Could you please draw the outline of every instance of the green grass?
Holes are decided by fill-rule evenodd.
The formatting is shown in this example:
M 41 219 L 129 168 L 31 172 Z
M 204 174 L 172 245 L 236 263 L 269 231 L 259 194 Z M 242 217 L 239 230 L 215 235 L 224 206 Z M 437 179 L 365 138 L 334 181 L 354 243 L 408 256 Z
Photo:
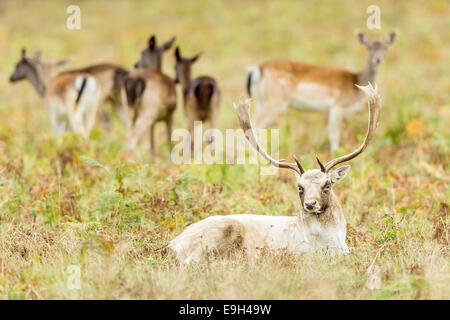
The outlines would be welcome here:
M 6 299 L 73 298 L 121 298 L 180 299 L 184 298 L 335 299 L 413 299 L 450 298 L 450 265 L 448 239 L 443 231 L 448 230 L 450 81 L 448 63 L 450 59 L 450 7 L 448 1 L 380 1 L 382 30 L 367 32 L 372 36 L 384 36 L 394 28 L 400 31 L 398 39 L 389 51 L 377 78 L 384 103 L 378 133 L 364 154 L 352 162 L 349 177 L 335 190 L 341 200 L 347 220 L 354 230 L 349 234 L 350 255 L 339 257 L 311 254 L 295 257 L 270 255 L 255 262 L 238 261 L 192 266 L 181 273 L 171 257 L 163 257 L 160 248 L 190 224 L 211 215 L 234 213 L 257 213 L 271 215 L 294 215 L 300 206 L 292 173 L 282 172 L 275 176 L 259 176 L 258 167 L 251 165 L 172 165 L 165 143 L 165 129 L 158 126 L 155 161 L 149 162 L 148 144 L 144 141 L 132 159 L 123 157 L 127 133 L 117 119 L 111 133 L 97 127 L 88 141 L 72 133 L 58 138 L 50 135 L 48 115 L 40 99 L 28 83 L 12 85 L 7 81 L 24 45 L 30 50 L 41 49 L 45 58 L 75 57 L 71 68 L 97 62 L 111 61 L 131 68 L 152 32 L 162 41 L 175 35 L 185 55 L 205 52 L 193 69 L 196 75 L 209 74 L 217 77 L 223 93 L 220 129 L 238 127 L 232 103 L 245 95 L 246 67 L 277 57 L 338 66 L 359 70 L 365 62 L 365 51 L 354 35 L 354 29 L 365 30 L 366 10 L 371 1 L 218 1 L 80 1 L 83 29 L 70 32 L 65 27 L 67 1 L 15 1 L 2 1 L 0 8 L 0 297 Z M 285 158 L 294 153 L 301 157 L 307 168 L 314 166 L 314 154 L 329 159 L 325 114 L 290 112 L 277 122 L 282 138 L 280 156 Z M 349 151 L 356 146 L 366 126 L 366 112 L 361 112 L 346 121 L 341 152 Z M 81 266 L 81 290 L 68 290 L 68 265 Z M 380 268 L 381 289 L 367 289 L 368 269 L 372 264 Z M 173 55 L 172 51 L 164 57 L 164 71 L 173 77 Z M 180 103 L 176 112 L 175 127 L 186 127 Z

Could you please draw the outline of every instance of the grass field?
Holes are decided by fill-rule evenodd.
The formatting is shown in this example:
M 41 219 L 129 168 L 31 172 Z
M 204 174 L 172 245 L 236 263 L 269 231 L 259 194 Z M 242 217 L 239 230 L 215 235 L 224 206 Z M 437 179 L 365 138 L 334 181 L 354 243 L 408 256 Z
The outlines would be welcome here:
M 0 1 L 0 299 L 107 298 L 158 299 L 450 299 L 449 205 L 450 77 L 450 6 L 448 1 L 236 1 L 29 1 Z M 73 57 L 71 68 L 108 60 L 131 68 L 153 32 L 163 41 L 175 35 L 185 55 L 205 52 L 193 69 L 196 75 L 206 73 L 217 77 L 223 93 L 219 128 L 235 128 L 239 125 L 231 103 L 246 95 L 246 68 L 272 58 L 287 58 L 360 70 L 366 61 L 365 50 L 353 35 L 356 28 L 373 36 L 384 36 L 393 29 L 399 29 L 398 38 L 388 53 L 377 78 L 383 103 L 380 125 L 371 145 L 352 165 L 349 177 L 335 188 L 350 227 L 348 238 L 351 254 L 341 257 L 313 254 L 292 257 L 268 255 L 255 262 L 240 261 L 192 266 L 181 272 L 172 259 L 161 254 L 160 248 L 194 222 L 209 216 L 233 213 L 256 213 L 270 215 L 294 215 L 300 209 L 295 180 L 291 172 L 280 172 L 275 176 L 260 176 L 256 165 L 173 165 L 170 160 L 163 126 L 157 128 L 156 158 L 149 162 L 148 145 L 144 140 L 133 158 L 124 159 L 126 131 L 117 118 L 111 133 L 97 127 L 88 140 L 74 134 L 52 137 L 48 116 L 39 97 L 28 83 L 12 85 L 7 81 L 24 45 L 29 50 L 41 49 L 45 58 Z M 313 167 L 316 152 L 322 159 L 329 159 L 326 114 L 289 111 L 275 125 L 281 129 L 281 157 L 299 156 L 306 167 Z M 361 112 L 346 121 L 340 154 L 353 150 L 362 138 L 367 122 L 367 112 Z M 366 31 L 366 7 L 375 3 L 381 7 L 382 30 Z M 66 25 L 66 7 L 74 2 L 81 6 L 81 30 L 67 30 Z M 67 286 L 70 264 L 81 267 L 81 289 L 73 290 Z M 381 288 L 372 290 L 367 287 L 368 268 L 381 276 Z M 163 69 L 170 76 L 174 75 L 173 51 L 165 56 Z M 176 112 L 175 127 L 186 127 L 180 103 Z

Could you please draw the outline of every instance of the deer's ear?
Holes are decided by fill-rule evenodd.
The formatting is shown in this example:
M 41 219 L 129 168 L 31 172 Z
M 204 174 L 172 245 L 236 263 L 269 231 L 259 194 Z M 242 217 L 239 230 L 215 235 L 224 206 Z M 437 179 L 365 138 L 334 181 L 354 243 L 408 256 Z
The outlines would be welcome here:
M 366 46 L 369 44 L 369 40 L 368 36 L 363 33 L 358 31 L 357 33 L 357 37 L 360 43 Z
M 41 55 L 41 51 L 40 50 L 36 50 L 31 57 L 31 59 L 36 60 L 36 61 L 40 60 Z
M 156 39 L 155 35 L 152 35 L 149 40 L 148 45 L 150 50 L 154 50 L 156 46 Z
M 385 43 L 390 46 L 391 45 L 392 45 L 395 40 L 398 33 L 395 29 L 394 31 L 389 34 L 385 39 Z
M 346 176 L 350 168 L 350 165 L 344 165 L 334 170 L 330 175 L 332 183 L 336 183 L 342 181 Z
M 294 171 L 296 179 L 299 184 L 301 177 L 301 175 L 296 171 Z
M 198 61 L 198 59 L 202 54 L 203 53 L 198 53 L 197 55 L 191 58 L 191 63 L 194 63 L 197 59 Z
M 55 65 L 58 67 L 61 67 L 65 65 L 71 61 L 73 60 L 71 59 L 73 58 L 70 57 L 57 61 Z
M 176 47 L 175 53 L 176 61 L 180 61 L 181 59 L 180 51 L 179 47 Z
M 161 46 L 163 47 L 161 47 L 163 51 L 165 51 L 169 50 L 172 46 L 175 40 L 175 36 L 173 37 L 168 41 Z

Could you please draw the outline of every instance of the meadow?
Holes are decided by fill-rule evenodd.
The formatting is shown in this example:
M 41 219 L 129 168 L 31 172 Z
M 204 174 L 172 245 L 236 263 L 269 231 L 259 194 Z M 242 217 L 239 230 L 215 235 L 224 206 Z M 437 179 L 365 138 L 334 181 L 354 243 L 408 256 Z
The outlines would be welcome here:
M 450 4 L 447 0 L 424 1 L 236 1 L 76 1 L 81 10 L 81 30 L 68 30 L 66 8 L 75 1 L 41 1 L 5 0 L 0 2 L 0 299 L 405 299 L 450 299 L 449 211 L 450 85 Z M 52 135 L 47 113 L 40 98 L 28 83 L 10 84 L 8 80 L 24 46 L 30 51 L 40 49 L 44 58 L 57 59 L 72 56 L 71 68 L 108 61 L 132 68 L 152 33 L 162 42 L 173 36 L 185 55 L 203 54 L 194 67 L 194 75 L 209 74 L 215 76 L 222 90 L 220 129 L 238 128 L 238 120 L 231 104 L 246 96 L 247 67 L 274 58 L 284 58 L 360 70 L 366 62 L 366 50 L 356 40 L 355 29 L 360 29 L 372 37 L 384 37 L 393 29 L 400 30 L 396 41 L 389 50 L 377 77 L 383 108 L 377 133 L 367 150 L 351 163 L 350 175 L 334 189 L 343 206 L 348 225 L 349 255 L 331 256 L 320 253 L 291 256 L 270 253 L 256 261 L 237 260 L 191 266 L 181 271 L 172 257 L 163 255 L 162 248 L 189 225 L 211 215 L 238 213 L 256 213 L 268 215 L 295 215 L 300 208 L 294 174 L 280 170 L 275 176 L 262 176 L 257 165 L 175 165 L 171 162 L 163 125 L 157 126 L 156 155 L 150 160 L 147 140 L 143 140 L 133 157 L 125 157 L 126 130 L 116 117 L 110 130 L 97 125 L 88 140 L 72 132 L 58 137 Z M 274 127 L 280 128 L 280 157 L 289 158 L 295 153 L 307 168 L 315 167 L 315 153 L 326 161 L 331 158 L 328 147 L 326 114 L 291 111 L 279 118 Z M 364 136 L 368 113 L 364 110 L 346 120 L 339 155 L 354 149 Z M 376 3 L 381 9 L 381 30 L 366 30 L 366 7 Z M 81 289 L 72 289 L 67 285 L 71 266 L 79 266 L 81 273 Z M 163 71 L 174 77 L 173 50 L 164 56 Z M 180 97 L 176 112 L 175 127 L 186 128 Z M 379 286 L 367 286 L 374 277 L 380 281 Z

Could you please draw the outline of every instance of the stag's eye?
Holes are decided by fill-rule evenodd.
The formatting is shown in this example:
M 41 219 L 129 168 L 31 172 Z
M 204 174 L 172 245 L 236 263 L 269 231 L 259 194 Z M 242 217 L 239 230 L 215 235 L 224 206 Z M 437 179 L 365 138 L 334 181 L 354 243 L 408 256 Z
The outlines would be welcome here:
M 304 188 L 303 187 L 299 185 L 298 187 L 298 191 L 301 196 L 304 192 Z
M 322 189 L 322 192 L 325 194 L 329 193 L 331 189 L 331 184 L 328 182 L 327 182 Z

